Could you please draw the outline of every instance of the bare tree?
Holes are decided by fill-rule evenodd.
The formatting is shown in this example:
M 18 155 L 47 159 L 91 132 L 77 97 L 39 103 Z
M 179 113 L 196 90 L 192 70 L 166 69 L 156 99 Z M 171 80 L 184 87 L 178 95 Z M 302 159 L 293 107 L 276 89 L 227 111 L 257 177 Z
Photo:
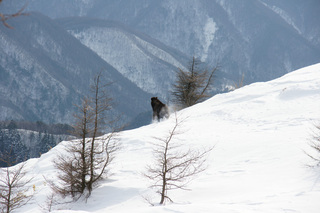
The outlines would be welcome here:
M 200 61 L 194 57 L 193 58 L 190 65 L 187 71 L 183 70 L 179 68 L 177 75 L 177 81 L 173 85 L 173 92 L 172 90 L 173 102 L 182 108 L 188 107 L 200 102 L 209 97 L 207 91 L 209 87 L 213 81 L 214 73 L 218 70 L 218 66 L 214 67 L 210 72 L 208 70 L 204 70 L 200 68 L 201 61 Z
M 93 85 L 91 90 L 93 95 L 92 99 L 93 105 L 93 118 L 94 122 L 93 129 L 93 134 L 91 139 L 90 150 L 90 160 L 89 169 L 90 173 L 89 177 L 90 177 L 87 183 L 87 188 L 90 195 L 93 188 L 93 184 L 99 180 L 103 174 L 107 165 L 108 165 L 110 158 L 108 152 L 108 147 L 104 147 L 105 143 L 99 145 L 100 146 L 95 144 L 97 136 L 101 132 L 101 128 L 102 128 L 105 121 L 105 112 L 110 110 L 111 104 L 112 99 L 108 96 L 105 89 L 109 84 L 101 85 L 101 71 L 100 74 L 95 77 Z M 105 149 L 106 150 L 107 158 L 105 159 L 99 157 Z M 109 141 L 105 145 L 109 145 L 110 139 L 106 139 Z M 110 134 L 111 137 L 114 134 Z
M 8 20 L 12 18 L 17 17 L 24 15 L 28 15 L 28 14 L 23 12 L 26 7 L 26 6 L 22 7 L 18 12 L 11 14 L 6 14 L 0 13 L 0 20 L 3 24 L 5 26 L 8 28 L 13 29 L 13 27 L 7 23 L 7 19 Z M 2 0 L 0 0 L 0 5 L 2 2 Z
M 55 162 L 55 166 L 60 172 L 58 177 L 60 181 L 60 185 L 51 183 L 55 191 L 64 196 L 69 195 L 75 198 L 80 197 L 87 189 L 87 198 L 90 196 L 94 186 L 101 180 L 102 180 L 107 172 L 107 167 L 113 160 L 116 152 L 120 147 L 115 138 L 116 130 L 103 137 L 98 137 L 102 134 L 103 129 L 106 125 L 111 129 L 113 120 L 106 118 L 106 112 L 111 109 L 111 103 L 112 99 L 107 96 L 106 89 L 106 85 L 101 85 L 101 73 L 94 79 L 94 83 L 92 87 L 92 97 L 83 98 L 82 105 L 78 107 L 79 114 L 75 116 L 76 120 L 74 127 L 74 134 L 81 138 L 73 141 L 70 145 L 65 148 L 68 155 L 60 155 Z
M 320 125 L 315 125 L 315 131 L 312 136 L 312 140 L 310 141 L 310 145 L 313 150 L 312 154 L 310 151 L 309 153 L 305 152 L 309 157 L 315 161 L 315 166 L 320 166 Z
M 46 196 L 46 200 L 44 205 L 39 205 L 39 206 L 43 211 L 47 212 L 51 212 L 53 210 L 54 206 L 59 205 L 59 204 L 55 198 L 56 194 L 53 192 L 52 192 Z
M 168 191 L 176 189 L 181 189 L 186 190 L 187 185 L 198 173 L 203 172 L 206 168 L 205 164 L 207 155 L 213 148 L 201 150 L 188 148 L 186 150 L 185 146 L 177 142 L 178 129 L 183 121 L 178 121 L 177 115 L 174 126 L 171 130 L 170 129 L 168 136 L 164 138 L 157 138 L 159 145 L 158 143 L 154 145 L 155 147 L 153 151 L 155 158 L 155 164 L 147 166 L 147 172 L 143 175 L 154 183 L 149 187 L 157 189 L 157 193 L 160 194 L 160 204 L 164 204 L 168 200 L 172 202 L 172 199 L 168 195 Z
M 34 192 L 34 186 L 32 192 L 28 192 L 32 188 L 29 184 L 32 178 L 26 178 L 26 172 L 24 168 L 26 164 L 25 162 L 19 164 L 13 167 L 9 167 L 13 164 L 10 160 L 0 159 L 7 163 L 8 167 L 4 168 L 0 168 L 0 211 L 3 213 L 9 213 L 16 209 L 17 209 L 25 205 L 33 198 Z

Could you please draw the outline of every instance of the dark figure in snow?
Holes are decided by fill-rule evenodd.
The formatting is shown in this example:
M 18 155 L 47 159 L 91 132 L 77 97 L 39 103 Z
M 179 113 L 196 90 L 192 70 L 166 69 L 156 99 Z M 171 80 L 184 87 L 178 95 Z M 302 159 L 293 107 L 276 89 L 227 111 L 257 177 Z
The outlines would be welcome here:
M 153 111 L 153 120 L 157 119 L 159 122 L 163 117 L 168 118 L 169 116 L 169 112 L 168 107 L 164 104 L 156 97 L 152 97 L 151 100 L 151 104 Z

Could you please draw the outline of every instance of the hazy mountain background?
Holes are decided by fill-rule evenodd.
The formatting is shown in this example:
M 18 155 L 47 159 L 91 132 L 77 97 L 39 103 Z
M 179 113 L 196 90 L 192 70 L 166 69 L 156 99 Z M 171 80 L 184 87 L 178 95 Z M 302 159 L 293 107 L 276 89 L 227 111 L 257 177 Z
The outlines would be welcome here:
M 128 121 L 150 109 L 149 102 L 150 96 L 157 95 L 167 101 L 169 97 L 170 86 L 174 78 L 174 72 L 178 67 L 187 66 L 188 59 L 195 56 L 205 62 L 209 68 L 219 63 L 222 69 L 216 74 L 214 93 L 228 90 L 244 75 L 244 84 L 273 79 L 291 71 L 320 61 L 320 27 L 318 23 L 320 11 L 320 2 L 316 0 L 294 0 L 290 1 L 256 0 L 235 1 L 229 0 L 202 0 L 198 1 L 186 0 L 138 0 L 132 1 L 120 0 L 116 1 L 106 0 L 59 0 L 51 1 L 31 0 L 27 1 L 12 0 L 1 3 L 0 10 L 8 13 L 14 12 L 26 5 L 25 11 L 38 11 L 29 16 L 12 19 L 9 23 L 16 28 L 12 31 L 1 26 L 1 77 L 1 119 L 39 119 L 50 122 L 71 121 L 72 103 L 77 101 L 85 90 L 89 79 L 98 71 L 107 67 L 109 80 L 118 82 L 112 93 L 119 100 L 116 108 Z M 19 90 L 22 83 L 27 86 Z M 33 68 L 37 72 L 30 72 Z
M 174 73 L 178 67 L 184 67 L 188 62 L 189 58 L 185 55 L 144 34 L 129 28 L 122 24 L 112 21 L 95 19 L 84 17 L 74 17 L 70 18 L 65 18 L 57 20 L 58 23 L 85 45 L 98 54 L 104 60 L 109 63 L 123 75 L 136 84 L 141 89 L 152 94 L 164 97 L 168 97 L 168 90 L 175 79 Z
M 221 76 L 229 79 L 238 80 L 240 74 L 245 73 L 247 82 L 264 81 L 278 77 L 297 68 L 319 61 L 320 41 L 319 37 L 320 27 L 318 23 L 320 10 L 320 2 L 316 0 L 305 1 L 301 0 L 286 1 L 256 0 L 237 1 L 227 0 L 202 0 L 198 1 L 188 0 L 171 1 L 167 0 L 140 0 L 132 1 L 120 0 L 116 1 L 108 0 L 72 0 L 68 1 L 58 0 L 50 3 L 38 0 L 29 0 L 27 9 L 39 11 L 53 18 L 73 16 L 86 16 L 119 21 L 137 30 L 145 33 L 169 46 L 173 47 L 190 56 L 195 55 L 212 65 L 219 61 L 223 67 Z M 23 6 L 23 1 L 11 0 L 10 5 Z M 302 50 L 301 54 L 297 49 Z
M 103 60 L 95 53 L 83 45 L 55 22 L 39 13 L 31 13 L 27 16 L 15 18 L 9 23 L 16 27 L 12 30 L 0 25 L 0 55 L 1 59 L 0 63 L 1 89 L 0 95 L 1 105 L 1 119 L 32 120 L 39 120 L 50 123 L 58 122 L 63 123 L 68 123 L 72 120 L 74 103 L 79 103 L 80 98 L 84 95 L 88 93 L 90 82 L 98 72 L 102 71 L 106 82 L 114 82 L 110 87 L 110 94 L 114 100 L 115 105 L 114 110 L 114 114 L 123 115 L 123 120 L 128 121 L 138 115 L 141 111 L 149 109 L 149 103 L 148 99 L 150 95 L 144 92 L 126 78 L 121 75 L 117 70 Z

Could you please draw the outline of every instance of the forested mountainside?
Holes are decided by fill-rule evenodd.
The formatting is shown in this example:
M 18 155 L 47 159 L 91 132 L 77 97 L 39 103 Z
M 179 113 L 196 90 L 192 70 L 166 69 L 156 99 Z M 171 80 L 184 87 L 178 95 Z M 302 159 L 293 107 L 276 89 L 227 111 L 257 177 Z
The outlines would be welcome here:
M 56 145 L 60 142 L 64 140 L 70 140 L 76 137 L 72 136 L 73 129 L 70 125 L 64 124 L 47 124 L 39 121 L 35 122 L 23 121 L 2 121 L 0 124 L 0 167 L 17 164 L 30 158 L 36 158 L 47 152 Z
M 120 23 L 112 21 L 82 17 L 73 17 L 69 18 L 58 19 L 57 23 L 62 26 L 85 45 L 98 54 L 103 59 L 117 69 L 123 75 L 136 84 L 140 88 L 145 91 L 161 97 L 169 98 L 168 92 L 176 78 L 175 74 L 179 67 L 183 68 L 187 65 L 190 58 L 178 51 L 165 45 L 158 41 L 144 34 L 134 30 Z
M 51 134 L 47 132 L 38 132 L 29 130 L 17 129 L 0 129 L 0 167 L 6 166 L 10 165 L 11 166 L 31 158 L 38 158 L 43 154 L 47 152 L 52 148 L 56 146 L 59 142 L 72 139 L 73 137 L 69 135 L 59 135 Z
M 113 82 L 108 89 L 115 105 L 112 112 L 113 116 L 122 115 L 123 124 L 129 121 L 140 113 L 149 109 L 149 99 L 151 95 L 143 91 L 122 75 L 113 67 L 102 59 L 95 53 L 80 42 L 55 22 L 49 18 L 38 13 L 31 13 L 27 16 L 19 17 L 9 20 L 14 29 L 9 29 L 1 25 L 0 36 L 0 120 L 7 120 L 11 119 L 20 120 L 42 121 L 50 123 L 68 123 L 72 122 L 74 111 L 74 104 L 78 104 L 81 98 L 89 92 L 91 82 L 95 76 L 101 71 L 105 83 Z
M 120 0 L 116 1 L 110 0 L 88 0 L 84 1 L 74 0 L 67 1 L 59 0 L 49 3 L 38 0 L 30 0 L 26 9 L 39 11 L 53 18 L 76 16 L 86 16 L 119 21 L 138 31 L 145 33 L 171 47 L 175 48 L 189 56 L 195 55 L 212 66 L 218 62 L 223 68 L 218 75 L 217 87 L 221 87 L 220 90 L 238 80 L 244 74 L 246 83 L 270 80 L 301 67 L 316 63 L 320 60 L 320 27 L 318 23 L 320 11 L 320 2 L 316 0 L 295 0 L 291 1 L 281 0 L 245 0 L 241 1 L 225 0 L 203 0 L 199 1 L 185 0 L 172 1 L 168 0 L 152 0 L 148 1 L 142 0 L 132 1 Z M 5 9 L 11 9 L 23 6 L 23 1 L 12 0 L 4 4 Z

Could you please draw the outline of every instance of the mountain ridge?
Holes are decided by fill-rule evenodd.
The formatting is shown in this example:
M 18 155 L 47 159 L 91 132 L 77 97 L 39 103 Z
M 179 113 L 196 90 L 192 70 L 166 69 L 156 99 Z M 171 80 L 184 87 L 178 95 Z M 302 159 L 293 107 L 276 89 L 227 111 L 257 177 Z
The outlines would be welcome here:
M 164 98 L 168 98 L 168 91 L 175 80 L 175 73 L 179 67 L 183 69 L 189 58 L 183 54 L 142 33 L 136 31 L 124 25 L 113 21 L 83 17 L 73 18 L 66 18 L 55 20 L 62 26 L 85 45 L 97 53 L 100 57 L 113 66 L 121 73 L 138 86 L 145 91 Z
M 319 2 L 315 0 L 311 0 L 305 4 L 300 0 L 294 0 L 292 4 L 285 1 L 262 0 L 256 1 L 205 0 L 196 2 L 189 0 L 182 1 L 154 0 L 149 1 L 139 0 L 128 3 L 128 1 L 92 0 L 81 1 L 75 0 L 65 1 L 59 0 L 49 3 L 37 0 L 31 0 L 24 11 L 28 12 L 33 10 L 44 13 L 52 18 L 64 18 L 72 16 L 81 16 L 83 21 L 89 17 L 115 21 L 126 32 L 115 32 L 111 36 L 111 30 L 99 28 L 93 29 L 88 27 L 92 22 L 88 23 L 85 31 L 71 33 L 100 57 L 106 62 L 118 70 L 121 74 L 146 92 L 153 93 L 146 95 L 143 99 L 143 108 L 137 114 L 143 113 L 148 110 L 147 96 L 159 96 L 166 100 L 170 100 L 170 82 L 174 81 L 173 71 L 180 65 L 187 66 L 187 59 L 195 56 L 203 60 L 209 68 L 219 64 L 221 68 L 216 74 L 212 94 L 227 91 L 234 88 L 234 83 L 243 77 L 243 84 L 270 80 L 302 67 L 319 62 L 320 58 L 320 29 L 316 20 Z M 15 11 L 23 6 L 24 2 L 19 0 L 2 1 L 1 9 L 8 12 Z M 129 54 L 119 51 L 115 51 L 121 44 L 138 57 L 131 57 L 128 64 L 125 59 Z M 22 107 L 1 97 L 3 104 L 17 108 Z M 108 44 L 102 39 L 104 33 L 114 40 Z M 42 46 L 47 48 L 45 38 L 41 38 Z M 6 114 L 13 114 L 9 109 L 2 107 Z M 59 53 L 52 52 L 53 59 L 59 57 Z M 166 52 L 166 59 L 162 60 L 162 50 Z M 57 27 L 64 24 L 56 19 Z M 45 64 L 52 67 L 51 59 Z M 60 78 L 61 82 L 65 82 L 67 78 Z M 80 60 L 87 61 L 86 56 Z M 93 39 L 101 40 L 100 44 Z M 168 61 L 168 55 L 173 58 Z M 20 35 L 21 40 L 25 39 Z M 101 47 L 95 49 L 97 45 Z M 55 46 L 51 46 L 55 51 Z M 43 63 L 47 60 L 43 58 Z
M 16 106 L 10 110 L 16 111 L 15 108 L 19 108 L 21 111 L 28 110 L 26 114 L 33 115 L 31 120 L 41 120 L 47 122 L 60 122 L 67 123 L 72 120 L 73 103 L 78 103 L 81 97 L 89 92 L 90 81 L 98 72 L 102 71 L 106 80 L 114 83 L 110 88 L 112 94 L 115 101 L 118 105 L 115 110 L 119 114 L 126 113 L 124 120 L 130 120 L 142 111 L 147 110 L 147 97 L 151 96 L 139 89 L 132 83 L 124 77 L 110 65 L 100 58 L 98 55 L 82 44 L 52 20 L 38 13 L 31 13 L 25 17 L 20 17 L 10 20 L 10 24 L 16 28 L 13 31 L 2 26 L 0 41 L 1 49 L 1 75 L 7 78 L 0 86 L 2 87 L 0 98 L 8 103 L 12 102 Z M 23 119 L 24 115 L 18 116 L 11 113 L 8 117 L 2 113 L 1 119 Z M 6 108 L 3 100 L 0 107 L 9 112 L 10 108 Z M 126 105 L 127 101 L 133 102 L 131 106 Z M 125 87 L 127 91 L 126 93 L 121 92 Z M 20 106 L 25 106 L 23 110 Z

